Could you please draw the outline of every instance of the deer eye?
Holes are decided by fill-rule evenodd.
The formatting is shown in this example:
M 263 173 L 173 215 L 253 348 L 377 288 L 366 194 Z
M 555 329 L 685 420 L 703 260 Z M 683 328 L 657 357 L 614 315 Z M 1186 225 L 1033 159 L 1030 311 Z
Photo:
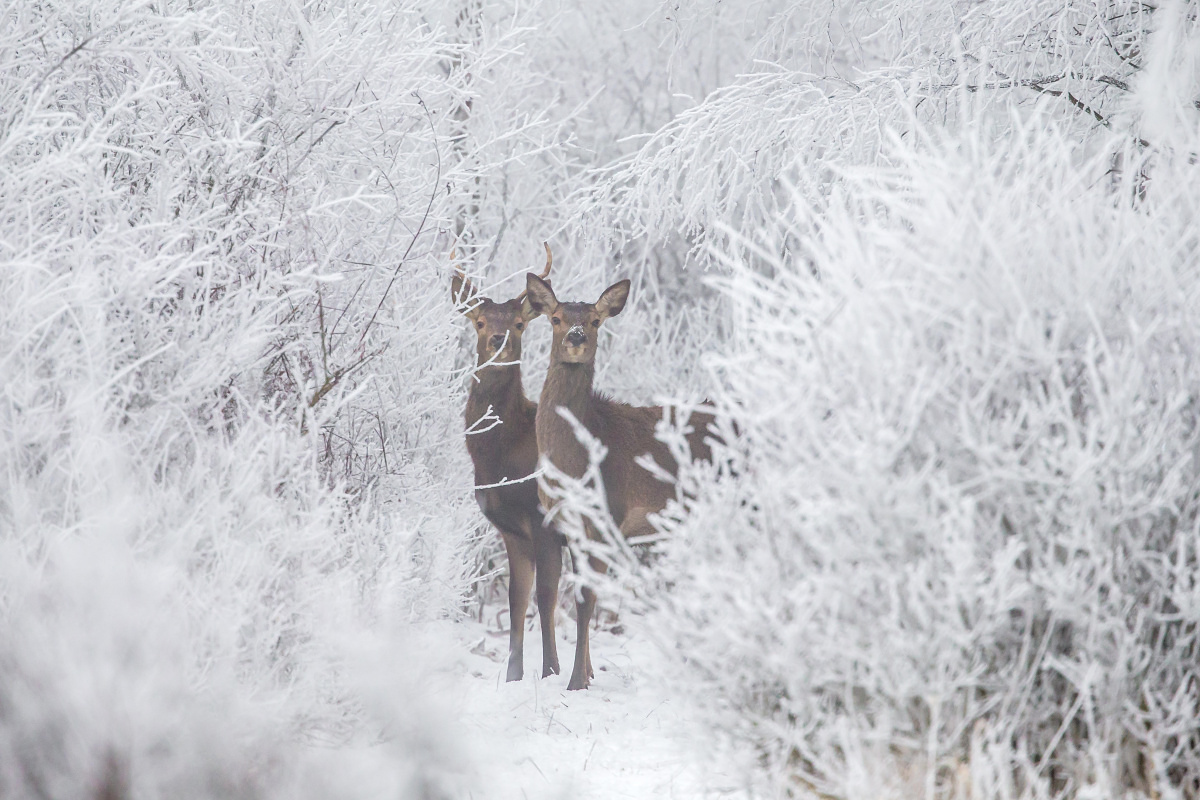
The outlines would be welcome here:
M 553 325 L 558 326 L 561 322 L 560 318 L 556 317 L 552 317 L 551 321 Z
M 600 324 L 600 320 L 598 319 L 594 319 L 591 324 L 593 328 L 598 328 Z
M 483 329 L 485 325 L 484 321 L 480 320 L 481 321 L 477 321 L 476 325 L 478 329 L 482 330 Z
M 522 331 L 524 326 L 522 322 L 517 322 L 514 326 L 517 331 Z

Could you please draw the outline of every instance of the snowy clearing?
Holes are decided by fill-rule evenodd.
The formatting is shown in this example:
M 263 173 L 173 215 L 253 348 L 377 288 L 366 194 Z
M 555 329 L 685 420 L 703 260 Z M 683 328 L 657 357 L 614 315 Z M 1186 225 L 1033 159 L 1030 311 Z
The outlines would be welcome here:
M 697 719 L 679 698 L 664 699 L 649 673 L 664 666 L 656 648 L 642 637 L 593 630 L 592 646 L 596 678 L 588 690 L 567 692 L 565 674 L 540 679 L 530 673 L 540 673 L 540 647 L 533 643 L 537 635 L 526 637 L 526 663 L 539 665 L 518 682 L 504 682 L 508 634 L 473 622 L 450 625 L 455 637 L 469 652 L 456 667 L 448 687 L 470 747 L 480 755 L 474 798 L 503 800 L 568 797 L 596 800 L 650 800 L 654 798 L 748 798 L 745 772 L 735 767 L 731 755 L 714 752 Z M 567 665 L 573 656 L 574 638 L 559 637 L 560 658 Z M 573 628 L 573 622 L 560 612 L 560 627 Z

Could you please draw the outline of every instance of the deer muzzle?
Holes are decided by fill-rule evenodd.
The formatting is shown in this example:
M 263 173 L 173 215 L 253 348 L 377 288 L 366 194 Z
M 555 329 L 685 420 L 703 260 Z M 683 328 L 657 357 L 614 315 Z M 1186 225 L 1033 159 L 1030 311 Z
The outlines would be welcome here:
M 573 326 L 567 333 L 565 337 L 565 343 L 572 348 L 577 348 L 583 346 L 587 341 L 587 336 L 585 331 L 582 326 Z

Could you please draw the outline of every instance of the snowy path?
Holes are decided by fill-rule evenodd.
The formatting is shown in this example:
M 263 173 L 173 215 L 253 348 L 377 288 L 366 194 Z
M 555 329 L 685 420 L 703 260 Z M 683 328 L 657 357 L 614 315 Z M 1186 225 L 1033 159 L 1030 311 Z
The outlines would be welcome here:
M 516 800 L 568 797 L 583 800 L 610 800 L 666 798 L 746 798 L 737 769 L 705 752 L 696 722 L 678 700 L 662 699 L 643 676 L 659 656 L 652 645 L 634 635 L 615 635 L 606 631 L 593 632 L 592 651 L 596 676 L 589 691 L 566 692 L 567 675 L 539 679 L 541 659 L 537 629 L 526 636 L 526 679 L 512 684 L 504 683 L 507 636 L 473 622 L 457 626 L 465 654 L 452 686 L 462 694 L 454 699 L 461 725 L 474 740 L 467 743 L 478 765 L 476 800 Z M 572 621 L 560 617 L 560 629 L 570 629 L 570 640 L 560 634 L 559 651 L 564 670 L 569 671 L 574 651 Z

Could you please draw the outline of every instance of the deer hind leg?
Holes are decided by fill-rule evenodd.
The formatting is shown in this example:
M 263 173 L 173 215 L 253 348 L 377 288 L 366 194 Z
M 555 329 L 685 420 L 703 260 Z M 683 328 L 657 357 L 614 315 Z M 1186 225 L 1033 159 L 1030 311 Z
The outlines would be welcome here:
M 526 613 L 534 580 L 535 567 L 533 542 L 526 538 L 502 532 L 509 565 L 510 651 L 506 681 L 520 681 L 523 676 L 523 642 Z
M 584 664 L 587 676 L 589 680 L 595 677 L 590 654 L 590 622 L 595 617 L 596 597 L 593 591 L 592 601 L 589 609 L 588 618 L 589 627 L 584 639 Z M 604 563 L 589 557 L 589 561 L 590 565 L 593 570 L 602 574 L 607 571 L 607 567 Z
M 555 632 L 555 617 L 557 609 L 559 584 L 562 571 L 562 546 L 558 537 L 549 531 L 544 531 L 535 541 L 537 565 L 536 570 L 536 594 L 541 626 L 543 661 L 542 677 L 561 672 L 557 650 Z
M 590 661 L 589 628 L 590 622 L 596 603 L 596 594 L 589 586 L 583 586 L 580 590 L 577 602 L 577 640 L 574 665 L 572 675 L 567 690 L 587 689 L 593 674 Z
M 577 637 L 576 656 L 571 680 L 567 690 L 587 688 L 594 673 L 590 656 L 590 623 L 594 615 L 597 599 L 594 591 L 590 586 L 583 584 L 577 597 Z M 588 561 L 592 570 L 600 574 L 607 573 L 607 566 L 604 562 L 589 556 Z

